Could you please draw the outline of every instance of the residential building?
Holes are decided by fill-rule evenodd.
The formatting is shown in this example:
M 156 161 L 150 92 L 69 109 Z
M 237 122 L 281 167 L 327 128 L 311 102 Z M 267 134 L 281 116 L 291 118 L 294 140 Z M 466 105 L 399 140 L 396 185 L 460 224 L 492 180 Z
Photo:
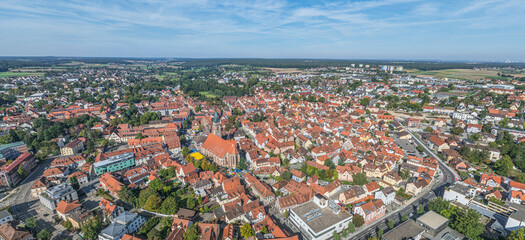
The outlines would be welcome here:
M 108 157 L 107 159 L 99 161 L 94 163 L 94 168 L 95 174 L 100 175 L 106 172 L 114 172 L 131 167 L 135 166 L 135 157 L 133 152 L 126 152 L 124 153 Z
M 0 225 L 0 239 L 5 240 L 29 240 L 36 239 L 33 235 L 24 228 L 17 225 L 20 223 L 13 221 Z
M 4 161 L 18 157 L 20 154 L 28 152 L 28 149 L 26 145 L 23 141 L 17 141 L 19 142 L 15 142 L 7 144 L 0 145 L 0 161 Z
M 29 174 L 36 165 L 35 158 L 33 154 L 27 152 L 18 156 L 17 159 L 10 164 L 4 169 L 0 171 L 0 186 L 3 188 L 12 188 L 16 186 L 21 180 L 20 175 L 18 171 L 19 168 L 22 168 L 26 174 Z
M 382 200 L 378 199 L 376 199 L 366 202 L 362 202 L 354 207 L 353 209 L 353 213 L 361 215 L 364 219 L 365 220 L 365 224 L 368 224 L 380 217 L 384 216 L 384 215 L 386 211 L 386 207 Z
M 2 210 L 0 213 L 0 225 L 4 225 L 2 224 L 10 222 L 14 220 L 12 215 L 6 210 Z
M 62 148 L 60 149 L 62 157 L 63 156 L 68 156 L 77 154 L 84 150 L 84 142 L 78 138 L 71 141 L 71 142 L 67 144 Z
M 376 192 L 375 193 L 375 199 L 380 199 L 384 202 L 383 203 L 387 205 L 391 203 L 395 200 L 396 193 L 394 189 L 392 187 L 388 187 Z
M 77 193 L 69 183 L 63 183 L 58 185 L 57 185 L 48 189 L 43 193 L 39 195 L 40 201 L 45 207 L 52 211 L 56 209 L 58 203 L 63 200 L 74 201 L 79 199 Z
M 135 232 L 146 222 L 145 218 L 139 215 L 126 211 L 117 217 L 112 220 L 110 225 L 107 228 L 103 229 L 99 235 L 99 240 L 120 240 L 126 234 L 130 234 Z

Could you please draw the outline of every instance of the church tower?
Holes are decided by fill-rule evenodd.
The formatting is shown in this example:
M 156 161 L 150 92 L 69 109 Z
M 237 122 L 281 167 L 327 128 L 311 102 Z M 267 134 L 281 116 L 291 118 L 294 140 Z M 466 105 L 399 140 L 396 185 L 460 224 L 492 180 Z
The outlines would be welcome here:
M 217 113 L 217 109 L 215 109 L 214 117 L 212 125 L 212 134 L 216 135 L 217 136 L 222 138 L 222 129 L 220 121 L 220 119 Z

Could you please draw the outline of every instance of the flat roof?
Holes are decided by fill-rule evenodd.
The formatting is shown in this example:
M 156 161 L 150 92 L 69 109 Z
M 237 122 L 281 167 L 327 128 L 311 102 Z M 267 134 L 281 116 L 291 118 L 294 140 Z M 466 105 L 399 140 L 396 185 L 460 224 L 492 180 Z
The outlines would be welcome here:
M 416 220 L 428 226 L 433 229 L 437 229 L 443 225 L 448 223 L 449 220 L 448 219 L 433 211 L 428 211 Z
M 384 240 L 401 240 L 413 237 L 425 231 L 425 229 L 417 224 L 414 220 L 410 219 L 409 219 L 383 235 L 382 238 Z
M 339 214 L 335 214 L 330 207 L 320 208 L 317 204 L 312 201 L 310 201 L 302 205 L 292 209 L 293 212 L 303 221 L 316 233 L 322 232 L 323 231 L 342 221 L 352 217 L 352 214 L 346 211 L 344 212 L 341 211 Z M 317 212 L 322 214 L 322 215 L 310 221 L 306 221 L 311 215 L 311 214 L 305 217 L 302 215 L 306 214 L 315 209 L 321 209 Z

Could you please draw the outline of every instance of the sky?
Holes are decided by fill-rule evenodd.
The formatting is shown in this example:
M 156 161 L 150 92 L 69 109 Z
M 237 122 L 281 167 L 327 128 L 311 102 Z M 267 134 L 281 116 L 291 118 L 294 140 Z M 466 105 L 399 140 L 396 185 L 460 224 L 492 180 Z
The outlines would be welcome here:
M 0 0 L 0 56 L 75 56 L 98 57 L 177 57 L 200 58 L 306 58 L 363 59 L 446 60 L 485 61 L 525 61 L 525 0 L 441 0 L 437 1 L 409 0 L 312 1 L 306 0 L 291 1 L 281 0 L 111 0 Z

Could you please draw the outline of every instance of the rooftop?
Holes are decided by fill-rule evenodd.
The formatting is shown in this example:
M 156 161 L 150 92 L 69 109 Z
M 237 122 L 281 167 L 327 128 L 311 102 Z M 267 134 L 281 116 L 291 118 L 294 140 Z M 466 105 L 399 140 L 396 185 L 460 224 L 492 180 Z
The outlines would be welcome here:
M 390 231 L 384 234 L 382 237 L 383 240 L 398 240 L 409 239 L 422 233 L 425 231 L 423 227 L 419 226 L 416 222 L 411 219 L 409 219 L 409 220 L 401 224 Z
M 339 214 L 335 214 L 330 207 L 321 208 L 315 203 L 312 200 L 302 205 L 292 209 L 293 212 L 303 221 L 315 232 L 318 233 L 346 219 L 353 216 L 348 212 L 340 212 Z M 316 213 L 319 217 L 312 219 L 312 214 L 307 214 L 312 212 L 310 211 L 316 211 Z M 310 221 L 306 220 L 310 219 Z
M 428 212 L 416 219 L 418 221 L 432 228 L 433 229 L 437 229 L 443 225 L 448 223 L 449 220 L 441 215 L 436 213 L 433 211 L 428 211 Z

